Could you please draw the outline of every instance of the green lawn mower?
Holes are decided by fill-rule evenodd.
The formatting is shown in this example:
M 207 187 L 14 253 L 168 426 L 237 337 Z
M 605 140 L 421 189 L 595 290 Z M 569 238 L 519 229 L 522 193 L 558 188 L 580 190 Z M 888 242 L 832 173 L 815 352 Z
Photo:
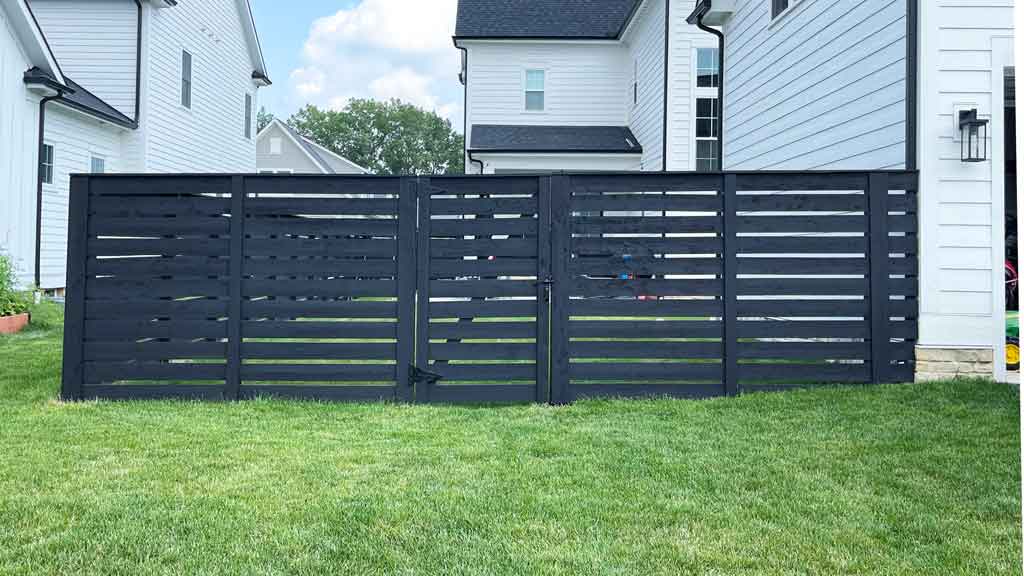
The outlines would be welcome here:
M 1020 370 L 1019 328 L 1019 311 L 1007 312 L 1006 333 L 1006 358 L 1007 370 Z

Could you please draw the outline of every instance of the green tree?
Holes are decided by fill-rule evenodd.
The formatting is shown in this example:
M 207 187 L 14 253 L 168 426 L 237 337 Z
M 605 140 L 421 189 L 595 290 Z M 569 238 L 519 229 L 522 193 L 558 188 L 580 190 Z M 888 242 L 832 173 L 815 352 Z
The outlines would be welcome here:
M 267 126 L 274 120 L 273 114 L 267 111 L 266 108 L 261 106 L 261 107 L 257 114 L 257 133 L 263 130 Z
M 378 174 L 387 175 L 462 174 L 464 169 L 463 137 L 454 131 L 450 122 L 434 113 L 397 100 L 383 101 L 353 99 L 340 111 L 324 110 L 309 104 L 290 118 L 287 122 L 298 131 L 321 145 Z

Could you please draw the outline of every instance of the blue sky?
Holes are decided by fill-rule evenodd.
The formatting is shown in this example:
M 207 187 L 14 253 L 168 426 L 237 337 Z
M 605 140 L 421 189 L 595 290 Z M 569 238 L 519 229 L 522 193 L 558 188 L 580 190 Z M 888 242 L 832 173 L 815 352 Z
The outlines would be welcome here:
M 462 130 L 462 88 L 457 79 L 460 55 L 451 42 L 457 0 L 251 0 L 257 27 L 273 86 L 260 90 L 260 103 L 277 116 L 285 119 L 307 103 L 338 109 L 352 97 L 397 98 L 434 111 L 450 119 L 457 130 Z

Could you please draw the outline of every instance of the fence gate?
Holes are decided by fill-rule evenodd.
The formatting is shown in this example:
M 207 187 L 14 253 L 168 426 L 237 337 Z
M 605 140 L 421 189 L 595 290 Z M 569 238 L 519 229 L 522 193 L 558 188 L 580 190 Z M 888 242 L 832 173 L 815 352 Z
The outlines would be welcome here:
M 328 176 L 77 176 L 72 179 L 63 388 L 64 398 L 187 398 L 232 399 L 272 396 L 337 400 L 377 399 L 424 402 L 567 402 L 593 396 L 658 396 L 701 397 L 814 384 L 912 381 L 917 325 L 917 175 L 911 172 L 839 172 L 835 173 L 612 174 L 414 178 Z

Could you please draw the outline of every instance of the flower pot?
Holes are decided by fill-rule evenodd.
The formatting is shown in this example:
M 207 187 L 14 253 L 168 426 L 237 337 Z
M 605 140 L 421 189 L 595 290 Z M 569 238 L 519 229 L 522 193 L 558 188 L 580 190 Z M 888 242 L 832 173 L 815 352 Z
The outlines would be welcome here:
M 30 318 L 30 313 L 25 313 L 11 316 L 0 317 L 0 334 L 14 334 L 19 332 L 28 325 Z

